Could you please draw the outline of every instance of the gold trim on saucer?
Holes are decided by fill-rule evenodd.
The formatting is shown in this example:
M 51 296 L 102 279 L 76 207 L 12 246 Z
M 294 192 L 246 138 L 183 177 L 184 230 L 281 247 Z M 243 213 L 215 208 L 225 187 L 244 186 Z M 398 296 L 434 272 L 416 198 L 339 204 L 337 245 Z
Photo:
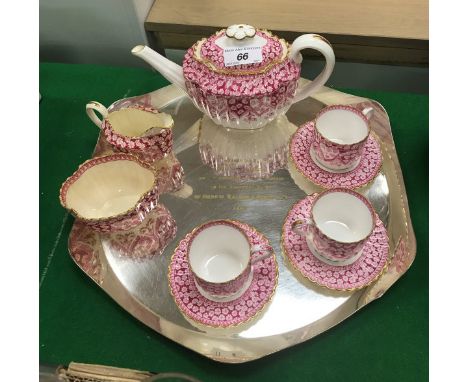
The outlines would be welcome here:
M 389 239 L 387 229 L 386 234 L 388 249 L 387 259 L 384 266 L 380 272 L 374 278 L 364 285 L 359 287 L 351 288 L 331 288 L 316 281 L 311 279 L 300 270 L 291 260 L 287 254 L 287 251 L 284 244 L 285 240 L 285 228 L 286 222 L 289 216 L 292 211 L 298 204 L 305 199 L 301 199 L 294 204 L 289 210 L 283 223 L 281 234 L 281 247 L 283 256 L 288 263 L 292 265 L 295 270 L 304 278 L 308 280 L 312 283 L 326 289 L 333 291 L 350 292 L 360 290 L 370 285 L 378 280 L 387 269 L 389 265 L 390 261 L 392 257 L 390 252 Z M 311 195 L 307 195 L 306 198 L 307 198 Z M 314 256 L 313 253 L 309 255 Z
M 169 291 L 175 304 L 183 316 L 190 322 L 195 322 L 202 327 L 221 329 L 234 328 L 248 324 L 257 318 L 265 309 L 271 301 L 276 291 L 278 284 L 279 271 L 275 253 L 273 250 L 270 256 L 271 256 L 273 260 L 275 268 L 275 284 L 271 293 L 267 300 L 263 304 L 256 312 L 253 316 L 246 320 L 235 324 L 225 326 L 221 325 L 208 325 L 195 320 L 187 315 L 178 304 L 171 285 L 172 267 L 174 257 L 179 250 L 181 243 L 189 239 L 192 234 L 201 227 L 210 222 L 208 221 L 197 226 L 188 233 L 180 240 L 171 257 L 168 267 L 168 281 Z M 270 245 L 269 239 L 252 225 L 235 220 L 229 219 L 218 219 L 220 220 L 227 221 L 236 224 L 243 224 L 247 225 L 256 233 L 260 235 L 267 240 L 268 245 Z
M 304 123 L 291 135 L 288 146 L 288 157 L 295 170 L 303 177 L 305 181 L 324 190 L 331 189 L 321 184 L 317 183 L 310 179 L 297 164 L 292 155 L 292 143 L 294 138 L 299 131 L 305 123 Z M 348 189 L 352 190 L 359 190 L 363 189 L 372 183 L 378 176 L 382 172 L 382 168 L 384 160 L 382 149 L 382 143 L 378 136 L 372 130 L 369 135 L 373 137 L 376 141 L 379 147 L 381 157 L 381 161 L 379 167 L 375 174 L 370 180 L 363 184 L 358 187 L 350 188 Z M 338 174 L 347 174 L 345 173 L 335 173 Z M 331 170 L 330 173 L 335 174 Z M 354 170 L 353 168 L 350 172 Z M 359 165 L 354 168 L 356 168 L 360 165 Z

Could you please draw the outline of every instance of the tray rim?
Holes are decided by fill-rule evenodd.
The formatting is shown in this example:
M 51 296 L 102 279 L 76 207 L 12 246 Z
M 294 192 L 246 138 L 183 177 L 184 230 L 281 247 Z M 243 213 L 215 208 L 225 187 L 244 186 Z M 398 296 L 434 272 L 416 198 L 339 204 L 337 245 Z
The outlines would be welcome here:
M 226 363 L 241 363 L 255 360 L 310 339 L 340 323 L 369 303 L 382 296 L 411 266 L 415 259 L 417 244 L 410 216 L 408 199 L 400 164 L 393 139 L 390 122 L 385 108 L 377 101 L 338 91 L 324 86 L 319 92 L 310 97 L 323 104 L 328 105 L 340 103 L 356 105 L 362 102 L 370 102 L 380 108 L 384 114 L 389 127 L 387 133 L 391 142 L 390 148 L 392 152 L 389 152 L 388 144 L 381 145 L 382 154 L 389 156 L 389 161 L 393 163 L 397 187 L 401 191 L 398 198 L 403 208 L 402 212 L 405 223 L 405 235 L 399 237 L 394 248 L 390 248 L 391 253 L 384 272 L 374 283 L 353 293 L 350 298 L 336 309 L 320 319 L 320 323 L 309 324 L 307 330 L 296 329 L 287 333 L 291 338 L 297 331 L 301 330 L 300 339 L 274 349 L 270 349 L 255 357 L 242 357 L 238 355 L 234 358 L 228 358 L 218 354 L 205 353 L 175 338 L 174 333 L 182 327 L 162 317 L 150 309 L 123 287 L 107 260 L 102 247 L 99 251 L 100 273 L 97 279 L 88 273 L 74 258 L 69 247 L 69 254 L 80 269 L 84 272 L 118 304 L 134 317 L 157 332 L 189 349 L 216 361 Z M 169 85 L 141 96 L 126 98 L 125 100 L 144 97 L 151 95 L 159 99 L 158 107 L 162 108 L 171 102 L 179 98 L 184 97 L 184 93 L 174 85 Z M 406 242 L 402 250 L 410 260 L 401 271 L 397 272 L 395 277 L 385 277 L 396 257 L 395 252 Z M 206 333 L 191 331 L 192 339 L 207 337 Z M 258 342 L 263 342 L 270 337 L 265 337 L 252 340 Z M 378 140 L 382 143 L 381 137 L 376 133 Z M 381 170 L 383 172 L 384 162 L 383 158 Z M 300 82 L 309 82 L 305 78 Z M 332 322 L 331 326 L 325 323 Z M 120 101 L 114 102 L 111 106 Z M 340 98 L 340 102 L 335 101 Z

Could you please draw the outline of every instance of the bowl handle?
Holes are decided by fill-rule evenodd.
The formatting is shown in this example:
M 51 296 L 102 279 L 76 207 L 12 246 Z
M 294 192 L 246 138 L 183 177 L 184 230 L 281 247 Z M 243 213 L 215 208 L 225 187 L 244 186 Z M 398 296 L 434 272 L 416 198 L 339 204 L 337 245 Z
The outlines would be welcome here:
M 86 106 L 86 112 L 89 117 L 93 123 L 94 122 L 100 129 L 102 124 L 102 120 L 103 118 L 104 119 L 108 116 L 108 112 L 106 107 L 100 103 L 96 101 L 90 101 Z M 101 115 L 102 119 L 100 119 L 96 114 L 96 111 Z
M 300 36 L 292 43 L 289 57 L 299 65 L 302 61 L 302 56 L 300 51 L 307 48 L 314 49 L 320 52 L 325 57 L 326 61 L 325 66 L 321 73 L 312 81 L 306 85 L 299 88 L 296 93 L 292 103 L 300 101 L 308 97 L 315 92 L 326 83 L 332 72 L 335 64 L 335 56 L 332 48 L 329 42 L 321 36 L 316 34 L 306 34 Z

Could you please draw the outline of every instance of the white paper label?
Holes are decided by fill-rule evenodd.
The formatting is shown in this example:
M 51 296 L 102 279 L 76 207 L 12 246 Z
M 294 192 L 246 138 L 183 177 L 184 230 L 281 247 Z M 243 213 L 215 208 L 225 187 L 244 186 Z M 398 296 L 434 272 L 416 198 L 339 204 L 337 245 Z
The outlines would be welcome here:
M 262 54 L 262 47 L 257 45 L 253 46 L 249 46 L 235 47 L 224 48 L 224 66 L 229 67 L 239 65 L 250 64 L 261 63 L 263 59 Z

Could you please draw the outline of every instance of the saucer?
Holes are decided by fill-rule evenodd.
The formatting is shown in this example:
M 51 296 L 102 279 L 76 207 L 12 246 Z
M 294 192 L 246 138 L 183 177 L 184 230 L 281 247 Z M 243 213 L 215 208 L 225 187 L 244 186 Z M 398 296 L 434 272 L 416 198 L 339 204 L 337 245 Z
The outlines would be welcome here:
M 305 238 L 293 232 L 291 228 L 294 221 L 310 216 L 311 203 L 316 196 L 312 195 L 305 198 L 296 203 L 288 213 L 282 231 L 282 246 L 284 254 L 295 268 L 305 277 L 314 283 L 332 290 L 349 291 L 360 289 L 366 287 L 378 278 L 386 269 L 389 253 L 389 248 L 387 232 L 381 220 L 376 215 L 376 225 L 373 232 L 364 247 L 360 258 L 350 265 L 333 265 L 325 263 L 312 254 L 306 242 Z
M 189 267 L 187 256 L 187 245 L 193 233 L 189 233 L 180 242 L 171 258 L 168 275 L 170 291 L 177 306 L 188 319 L 210 327 L 223 328 L 233 327 L 248 322 L 260 313 L 271 299 L 276 288 L 278 276 L 278 268 L 274 254 L 266 259 L 260 261 L 253 265 L 253 277 L 249 287 L 242 295 L 233 301 L 223 302 L 212 301 L 203 296 L 198 289 Z M 268 239 L 254 228 L 244 223 L 233 221 L 232 222 L 242 228 L 248 237 L 251 245 L 269 245 Z
M 382 156 L 379 144 L 374 135 L 370 134 L 364 149 L 361 160 L 357 166 L 352 170 L 347 172 L 331 172 L 326 170 L 323 166 L 319 166 L 311 157 L 310 153 L 310 149 L 312 142 L 313 131 L 315 127 L 313 122 L 308 122 L 300 127 L 292 137 L 289 150 L 292 161 L 299 172 L 310 181 L 326 189 L 338 187 L 343 187 L 353 189 L 365 186 L 369 183 L 376 177 L 380 170 L 382 162 Z

